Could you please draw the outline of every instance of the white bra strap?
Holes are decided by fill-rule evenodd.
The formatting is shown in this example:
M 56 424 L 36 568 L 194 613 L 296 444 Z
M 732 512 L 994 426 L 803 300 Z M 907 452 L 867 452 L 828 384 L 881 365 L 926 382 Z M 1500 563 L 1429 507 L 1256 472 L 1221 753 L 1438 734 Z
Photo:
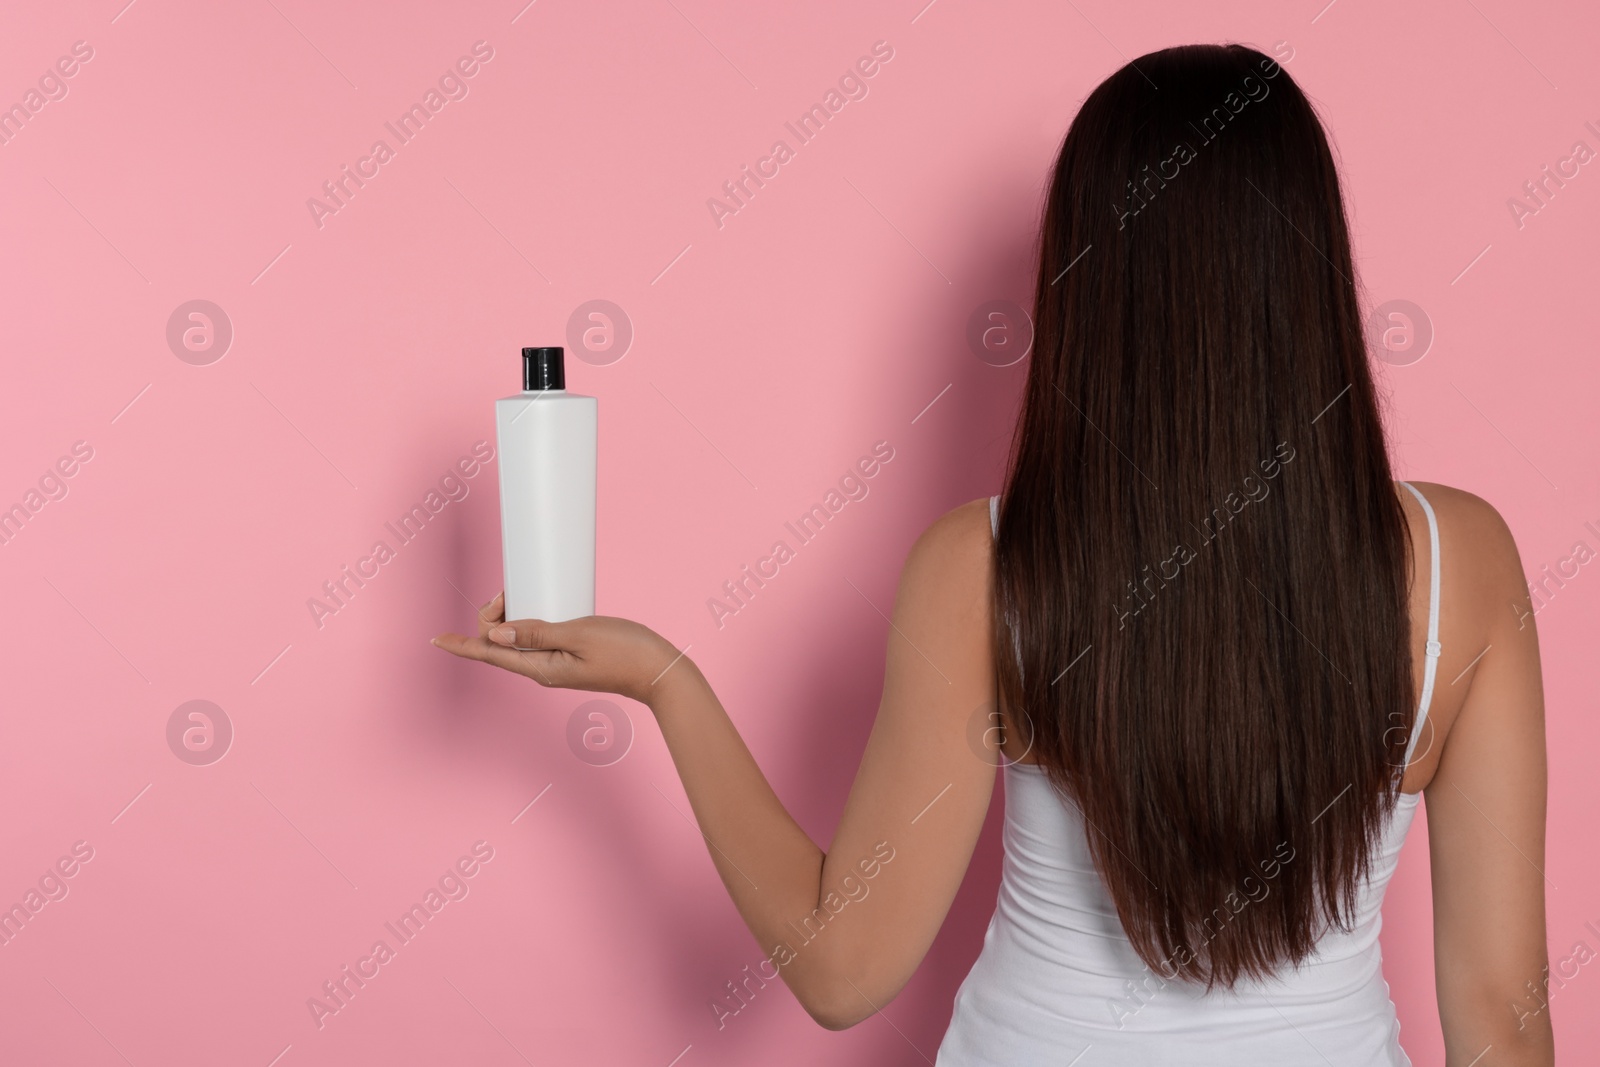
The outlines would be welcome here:
M 1442 647 L 1439 641 L 1440 569 L 1440 539 L 1435 512 L 1423 494 L 1408 482 L 1402 481 L 1403 485 L 1415 496 L 1425 513 L 1429 525 L 1430 543 L 1430 571 L 1429 614 L 1425 652 L 1426 659 L 1423 684 L 1416 721 L 1405 755 L 1405 765 L 1409 765 L 1431 702 Z

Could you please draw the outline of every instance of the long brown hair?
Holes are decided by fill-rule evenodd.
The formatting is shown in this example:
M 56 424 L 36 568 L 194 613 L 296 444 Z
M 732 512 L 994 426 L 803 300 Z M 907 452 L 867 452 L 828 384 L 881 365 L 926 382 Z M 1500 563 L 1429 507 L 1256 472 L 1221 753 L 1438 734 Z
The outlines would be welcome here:
M 1368 359 L 1336 164 L 1314 109 L 1284 69 L 1257 50 L 1237 45 L 1189 45 L 1146 54 L 1110 76 L 1085 99 L 1059 151 L 1041 228 L 1033 355 L 1002 498 L 996 547 L 993 641 L 1002 709 L 1056 786 L 1082 810 L 1093 855 L 1135 951 L 1161 974 L 1229 986 L 1304 959 L 1330 924 L 1348 928 L 1382 823 L 1394 805 L 1414 713 L 1409 636 L 1409 531 L 1396 493 Z

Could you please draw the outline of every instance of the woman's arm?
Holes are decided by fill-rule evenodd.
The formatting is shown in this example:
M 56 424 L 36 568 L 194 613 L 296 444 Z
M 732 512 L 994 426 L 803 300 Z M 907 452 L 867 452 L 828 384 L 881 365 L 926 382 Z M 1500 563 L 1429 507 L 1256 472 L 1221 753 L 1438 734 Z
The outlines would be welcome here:
M 741 915 L 778 972 L 813 1018 L 833 1030 L 855 1025 L 896 997 L 924 957 L 961 883 L 986 815 L 994 783 L 994 758 L 984 759 L 968 743 L 970 723 L 986 724 L 995 686 L 989 649 L 990 536 L 987 500 L 956 508 L 933 524 L 915 544 L 904 567 L 890 625 L 882 700 L 838 830 L 827 853 L 814 844 L 781 804 L 700 670 L 666 641 L 639 624 L 599 616 L 559 623 L 516 621 L 499 626 L 500 597 L 484 611 L 477 639 L 446 633 L 433 642 L 448 651 L 522 673 L 547 686 L 614 692 L 648 705 L 657 720 L 717 869 Z
M 1509 530 L 1493 507 L 1470 494 L 1454 493 L 1441 518 L 1452 520 L 1451 541 L 1462 548 L 1463 600 L 1477 618 L 1488 620 L 1482 643 L 1488 647 L 1471 676 L 1469 691 L 1445 741 L 1437 771 L 1425 790 L 1433 881 L 1436 984 L 1448 1062 L 1453 1067 L 1552 1064 L 1554 1048 L 1546 985 L 1545 868 L 1546 754 L 1539 649 L 1520 558 Z

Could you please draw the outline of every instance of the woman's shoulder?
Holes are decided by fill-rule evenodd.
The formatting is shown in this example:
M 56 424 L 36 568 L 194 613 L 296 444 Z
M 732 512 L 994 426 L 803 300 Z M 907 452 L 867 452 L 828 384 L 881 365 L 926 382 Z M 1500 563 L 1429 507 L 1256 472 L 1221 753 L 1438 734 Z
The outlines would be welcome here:
M 920 536 L 914 549 L 937 555 L 971 553 L 978 550 L 987 555 L 991 540 L 991 498 L 983 497 L 964 503 L 942 514 L 926 527 Z
M 1497 509 L 1487 500 L 1467 490 L 1446 484 L 1406 478 L 1405 482 L 1421 492 L 1437 513 L 1443 516 L 1443 509 L 1459 520 L 1473 525 L 1498 523 L 1504 525 Z M 1413 496 L 1400 490 L 1400 482 L 1396 482 L 1396 491 L 1400 493 L 1402 500 L 1416 500 Z
M 1528 603 L 1528 589 L 1518 548 L 1507 521 L 1491 502 L 1467 490 L 1438 483 L 1411 481 L 1434 512 L 1439 534 L 1441 640 L 1450 653 L 1440 667 L 1453 677 L 1487 644 L 1503 643 L 1508 627 L 1520 630 L 1531 613 Z M 1418 500 L 1397 483 L 1410 528 L 1413 557 L 1412 613 L 1420 620 L 1426 618 L 1430 596 L 1430 538 L 1427 518 Z
M 1441 560 L 1452 560 L 1468 565 L 1463 569 L 1480 574 L 1493 574 L 1503 578 L 1508 569 L 1520 576 L 1521 568 L 1515 540 L 1508 523 L 1496 507 L 1487 500 L 1469 491 L 1440 483 L 1408 480 L 1423 496 L 1433 511 L 1439 528 L 1441 544 Z M 1408 514 L 1413 516 L 1413 526 L 1426 536 L 1427 521 L 1416 498 L 1396 484 L 1396 489 Z
M 983 497 L 957 506 L 937 517 L 924 529 L 910 549 L 904 570 L 903 581 L 908 586 L 962 599 L 974 597 L 987 598 L 992 552 L 989 498 Z

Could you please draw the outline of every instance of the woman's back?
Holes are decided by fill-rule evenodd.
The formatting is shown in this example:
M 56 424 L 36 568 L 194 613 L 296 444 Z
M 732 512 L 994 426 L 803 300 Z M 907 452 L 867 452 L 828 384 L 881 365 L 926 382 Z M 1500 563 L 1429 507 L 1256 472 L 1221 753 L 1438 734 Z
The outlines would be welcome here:
M 1231 990 L 1204 991 L 1202 985 L 1167 979 L 1143 964 L 1133 951 L 1086 847 L 1087 828 L 1076 806 L 1063 800 L 1036 766 L 1018 762 L 1005 768 L 1004 866 L 1000 893 L 981 954 L 956 998 L 954 1015 L 937 1060 L 941 1067 L 983 1064 L 1008 1065 L 1065 1064 L 1092 1047 L 1082 1064 L 1141 1064 L 1408 1065 L 1399 1045 L 1399 1029 L 1382 972 L 1378 939 L 1383 895 L 1419 803 L 1416 795 L 1402 797 L 1393 813 L 1351 931 L 1330 931 L 1300 968 L 1269 980 L 1242 980 Z M 1262 875 L 1244 877 L 1233 905 L 1219 909 L 1211 936 L 1226 937 L 1232 917 L 1272 893 L 1275 870 L 1294 861 L 1291 848 L 1262 859 Z
M 1329 928 L 1300 966 L 1212 991 L 1143 962 L 1129 942 L 1087 844 L 1096 831 L 1027 756 L 1024 739 L 1010 736 L 1005 765 L 1004 869 L 997 904 L 979 958 L 962 986 L 938 1061 L 940 1065 L 1066 1063 L 1094 1049 L 1086 1063 L 1281 1064 L 1408 1064 L 1382 969 L 1379 939 L 1383 898 L 1444 738 L 1438 714 L 1432 714 L 1444 645 L 1440 642 L 1445 567 L 1437 516 L 1426 494 L 1403 482 L 1414 552 L 1412 600 L 1418 711 L 1408 744 L 1402 792 L 1384 829 L 1348 928 Z M 1282 870 L 1296 861 L 1294 843 L 1286 840 L 1241 878 L 1237 891 L 1205 927 L 1207 940 L 1227 936 L 1234 917 L 1269 897 Z M 1445 699 L 1445 717 L 1453 720 L 1461 701 Z M 1473 625 L 1452 611 L 1453 631 Z M 997 517 L 998 497 L 990 500 L 991 534 Z M 1435 496 L 1466 496 L 1434 485 Z

